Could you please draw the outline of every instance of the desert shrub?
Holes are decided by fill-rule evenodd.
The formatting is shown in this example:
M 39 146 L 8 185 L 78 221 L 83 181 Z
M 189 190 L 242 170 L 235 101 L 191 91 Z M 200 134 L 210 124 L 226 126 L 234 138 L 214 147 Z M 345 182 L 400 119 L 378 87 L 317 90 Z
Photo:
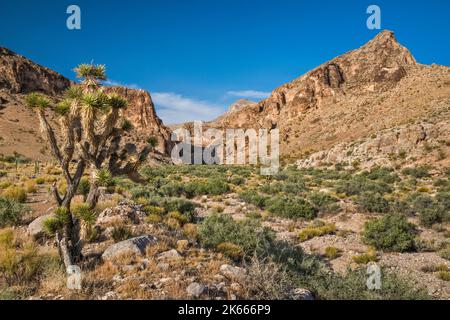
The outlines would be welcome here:
M 450 272 L 448 271 L 439 271 L 437 277 L 441 280 L 446 281 L 450 281 Z
M 6 176 L 7 176 L 7 172 L 3 170 L 0 170 L 0 178 Z
M 308 199 L 317 210 L 324 213 L 334 213 L 338 212 L 340 208 L 337 202 L 340 201 L 336 198 L 326 193 L 322 192 L 313 192 L 308 195 Z
M 179 212 L 177 211 L 172 211 L 167 214 L 167 217 L 170 218 L 177 220 L 181 225 L 183 225 L 188 222 L 188 217 L 187 217 Z
M 269 258 L 261 258 L 254 255 L 251 260 L 245 264 L 245 268 L 247 271 L 245 278 L 242 282 L 243 292 L 244 299 L 259 300 L 276 300 L 289 299 L 291 296 L 293 288 L 293 284 L 285 266 L 276 262 Z
M 205 181 L 195 181 L 187 183 L 182 186 L 182 189 L 188 197 L 203 195 L 221 195 L 226 193 L 230 190 L 229 186 L 223 179 L 219 178 L 211 178 Z
M 400 179 L 398 175 L 390 168 L 380 167 L 375 167 L 368 171 L 362 173 L 362 176 L 364 176 L 368 179 L 373 180 L 378 180 L 388 184 L 392 184 L 396 182 L 400 181 Z
M 37 185 L 35 181 L 31 180 L 24 182 L 25 193 L 35 193 L 37 190 Z
M 410 168 L 406 168 L 402 170 L 402 174 L 405 175 L 411 176 L 417 179 L 425 178 L 430 176 L 429 173 L 430 167 L 428 166 L 419 166 L 421 167 Z
M 230 182 L 231 184 L 239 186 L 239 185 L 243 185 L 245 183 L 246 179 L 240 176 L 236 176 L 236 175 L 231 177 Z
M 378 256 L 376 250 L 372 248 L 371 248 L 366 252 L 352 257 L 353 261 L 357 263 L 358 264 L 367 264 L 371 262 L 377 262 L 378 260 Z
M 231 259 L 235 260 L 239 260 L 243 258 L 244 254 L 244 253 L 243 249 L 239 246 L 233 243 L 228 242 L 224 242 L 217 245 L 217 250 L 225 255 Z
M 443 221 L 446 214 L 445 210 L 441 207 L 437 206 L 431 209 L 426 209 L 422 210 L 419 214 L 420 224 L 426 227 L 431 227 L 435 224 L 440 223 Z
M 270 184 L 265 184 L 263 185 L 258 189 L 262 192 L 267 194 L 274 195 L 281 193 L 283 193 L 297 195 L 308 190 L 305 185 L 303 181 L 299 182 L 292 182 L 288 181 L 286 182 L 274 182 Z
M 381 213 L 385 213 L 390 211 L 390 202 L 384 198 L 382 194 L 370 192 L 366 192 L 362 194 L 362 195 L 358 197 L 357 202 L 362 210 L 367 211 L 365 212 Z
M 264 208 L 266 204 L 268 197 L 264 196 L 261 195 L 254 190 L 247 190 L 245 191 L 240 193 L 239 195 L 242 200 L 250 204 L 252 204 L 260 208 Z
M 338 248 L 331 246 L 325 248 L 325 254 L 324 252 L 325 257 L 326 257 L 331 260 L 338 258 L 341 254 L 341 252 Z
M 245 254 L 249 255 L 256 252 L 259 253 L 266 251 L 270 244 L 274 239 L 274 232 L 265 227 L 262 227 L 257 221 L 253 220 L 234 221 L 232 217 L 222 214 L 212 214 L 203 221 L 198 230 L 199 239 L 204 246 L 216 247 L 221 243 L 229 242 L 241 247 Z
M 149 198 L 148 197 L 149 205 L 155 207 L 159 207 L 163 209 L 165 213 L 177 211 L 186 216 L 189 222 L 193 222 L 196 218 L 196 214 L 195 211 L 196 205 L 192 202 L 188 200 L 181 198 L 171 197 L 167 197 L 163 198 L 158 196 L 153 196 Z
M 368 244 L 382 250 L 402 252 L 414 250 L 415 248 L 415 243 L 416 229 L 414 225 L 408 222 L 404 216 L 397 214 L 389 214 L 381 218 L 366 222 L 363 233 L 364 241 Z
M 0 190 L 6 189 L 11 186 L 12 186 L 12 182 L 8 181 L 3 181 L 5 182 L 1 182 L 0 185 Z
M 27 193 L 25 189 L 21 187 L 17 186 L 10 186 L 2 192 L 2 197 L 21 203 L 25 202 L 27 198 Z
M 131 229 L 125 226 L 119 225 L 120 226 L 115 226 L 112 231 L 111 236 L 115 243 L 122 241 L 132 238 L 133 235 Z
M 21 204 L 16 201 L 6 198 L 0 197 L 0 228 L 4 228 L 4 227 L 17 225 L 21 222 L 21 218 L 23 213 L 25 209 L 24 205 Z
M 450 260 L 450 244 L 446 244 L 448 245 L 443 249 L 439 251 L 439 255 L 443 258 L 447 260 Z
M 192 239 L 197 239 L 198 235 L 198 229 L 196 224 L 188 223 L 183 226 L 183 233 L 187 238 Z
M 383 182 L 379 182 L 367 179 L 361 176 L 355 176 L 348 180 L 339 180 L 336 185 L 335 189 L 337 193 L 342 193 L 348 196 L 359 195 L 365 192 L 377 192 L 381 194 L 390 193 L 392 192 L 392 188 L 387 184 Z
M 436 194 L 435 199 L 439 205 L 443 207 L 443 209 L 447 211 L 448 212 L 450 212 L 450 190 L 448 191 L 440 191 Z
M 378 290 L 371 290 L 367 288 L 367 279 L 366 268 L 354 270 L 350 270 L 343 275 L 337 273 L 333 273 L 322 271 L 312 275 L 301 275 L 299 285 L 303 285 L 312 291 L 318 299 L 331 300 L 426 300 L 430 298 L 426 290 L 403 278 L 394 273 L 384 269 L 382 270 L 382 287 Z
M 160 216 L 164 214 L 165 212 L 165 210 L 164 209 L 157 206 L 147 205 L 143 207 L 143 211 L 148 215 L 155 215 Z
M 151 224 L 158 223 L 162 222 L 163 218 L 162 219 L 161 215 L 155 214 L 148 214 L 146 218 L 146 221 Z
M 10 287 L 20 285 L 29 285 L 31 281 L 35 281 L 48 269 L 60 263 L 58 257 L 47 254 L 40 254 L 36 245 L 32 243 L 23 243 L 20 241 L 11 241 L 14 237 L 13 231 L 9 229 L 0 232 L 0 239 L 9 239 L 9 241 L 0 241 L 0 281 L 3 279 Z
M 299 236 L 300 241 L 305 241 L 309 240 L 313 238 L 335 233 L 337 229 L 335 225 L 333 224 L 325 224 L 316 226 L 315 225 L 309 226 L 305 228 L 300 231 Z
M 268 211 L 280 217 L 294 219 L 299 218 L 312 219 L 317 216 L 317 211 L 310 203 L 303 199 L 298 197 L 290 196 L 275 196 L 266 201 L 266 206 Z

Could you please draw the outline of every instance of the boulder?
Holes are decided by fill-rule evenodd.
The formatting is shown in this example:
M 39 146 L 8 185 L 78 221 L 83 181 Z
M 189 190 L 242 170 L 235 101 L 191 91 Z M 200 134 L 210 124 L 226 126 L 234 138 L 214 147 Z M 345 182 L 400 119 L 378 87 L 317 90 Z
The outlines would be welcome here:
M 205 286 L 196 282 L 193 282 L 187 287 L 186 291 L 189 296 L 197 298 L 201 296 L 204 292 L 205 290 Z
M 240 281 L 244 280 L 244 279 L 246 275 L 246 270 L 242 268 L 225 264 L 224 264 L 220 267 L 220 271 L 222 275 L 229 279 L 234 280 Z
M 142 236 L 134 238 L 119 242 L 107 248 L 103 254 L 102 257 L 103 260 L 111 260 L 120 256 L 125 255 L 143 255 L 147 246 L 154 243 L 158 240 L 155 237 L 148 235 Z
M 181 255 L 179 254 L 177 250 L 173 249 L 166 251 L 160 254 L 159 253 L 158 260 L 176 260 L 181 258 Z
M 40 238 L 45 235 L 44 224 L 45 221 L 53 216 L 53 214 L 47 214 L 49 215 L 44 215 L 39 217 L 29 224 L 28 228 L 27 229 L 28 234 L 34 238 L 36 240 Z
M 130 201 L 121 201 L 116 207 L 108 208 L 101 212 L 97 220 L 97 225 L 113 224 L 117 223 L 126 224 L 132 223 L 133 224 L 138 224 L 144 221 L 146 214 L 141 210 L 141 206 L 134 203 Z
M 309 290 L 301 288 L 297 288 L 292 291 L 291 296 L 293 300 L 314 300 L 314 296 L 313 295 Z

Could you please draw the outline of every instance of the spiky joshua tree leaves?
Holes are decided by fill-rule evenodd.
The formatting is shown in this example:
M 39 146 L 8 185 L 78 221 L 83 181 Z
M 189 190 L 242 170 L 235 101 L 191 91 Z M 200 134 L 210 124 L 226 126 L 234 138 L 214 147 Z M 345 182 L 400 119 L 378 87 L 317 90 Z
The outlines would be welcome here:
M 42 132 L 44 137 L 49 144 L 52 155 L 60 166 L 67 184 L 67 190 L 61 195 L 55 184 L 52 188 L 53 195 L 61 210 L 68 213 L 69 219 L 64 219 L 55 233 L 58 246 L 62 258 L 66 267 L 80 261 L 83 240 L 80 236 L 80 224 L 79 217 L 71 212 L 71 202 L 76 193 L 82 177 L 86 170 L 90 170 L 90 187 L 85 206 L 91 210 L 95 208 L 99 195 L 99 172 L 107 171 L 112 176 L 126 175 L 134 181 L 139 182 L 143 181 L 137 171 L 154 147 L 154 143 L 148 143 L 134 158 L 130 158 L 130 149 L 137 150 L 136 145 L 128 143 L 123 146 L 120 141 L 123 131 L 121 119 L 121 111 L 127 107 L 127 101 L 118 95 L 104 93 L 100 84 L 101 79 L 106 81 L 105 66 L 101 65 L 82 64 L 75 69 L 78 78 L 82 79 L 80 84 L 71 86 L 65 93 L 62 101 L 55 105 L 47 98 L 37 93 L 30 93 L 26 100 L 27 105 L 35 111 L 39 119 Z M 55 131 L 47 119 L 46 112 L 50 107 L 59 118 L 60 131 Z M 56 136 L 57 132 L 62 135 L 59 140 Z

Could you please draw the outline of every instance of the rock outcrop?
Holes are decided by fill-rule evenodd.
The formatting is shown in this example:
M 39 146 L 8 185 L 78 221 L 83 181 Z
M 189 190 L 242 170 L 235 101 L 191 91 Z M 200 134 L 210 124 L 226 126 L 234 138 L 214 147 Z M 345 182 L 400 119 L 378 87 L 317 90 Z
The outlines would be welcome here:
M 346 53 L 325 63 L 293 81 L 274 90 L 271 96 L 255 105 L 244 105 L 233 112 L 228 112 L 207 125 L 218 128 L 253 128 L 280 129 L 281 156 L 297 159 L 307 154 L 329 148 L 338 143 L 349 142 L 388 128 L 408 123 L 435 111 L 443 106 L 438 103 L 447 100 L 450 96 L 450 68 L 442 66 L 427 66 L 418 64 L 408 49 L 399 44 L 392 31 L 382 31 L 376 37 L 360 48 Z
M 12 94 L 23 93 L 27 93 L 37 91 L 49 95 L 55 95 L 60 93 L 70 86 L 70 80 L 55 72 L 49 69 L 36 64 L 30 60 L 11 51 L 5 48 L 0 47 L 0 89 Z
M 171 141 L 171 130 L 165 126 L 160 118 L 157 116 L 154 105 L 149 92 L 138 89 L 131 89 L 123 87 L 106 87 L 105 91 L 109 93 L 115 93 L 125 98 L 129 103 L 128 107 L 124 112 L 123 116 L 131 121 L 134 128 L 129 135 L 135 140 L 133 141 L 140 140 L 144 144 L 149 137 L 154 137 L 157 141 L 156 149 L 161 153 L 165 155 L 169 155 L 173 145 Z

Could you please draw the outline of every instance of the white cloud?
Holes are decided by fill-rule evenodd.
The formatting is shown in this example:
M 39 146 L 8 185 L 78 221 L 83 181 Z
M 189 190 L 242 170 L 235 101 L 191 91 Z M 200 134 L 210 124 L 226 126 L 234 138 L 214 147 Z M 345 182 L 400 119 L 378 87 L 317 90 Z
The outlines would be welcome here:
M 124 84 L 120 82 L 112 80 L 105 80 L 107 81 L 103 81 L 103 85 L 108 86 L 115 86 L 126 87 L 132 89 L 141 89 L 138 85 L 134 84 Z
M 216 104 L 207 101 L 188 98 L 176 93 L 168 92 L 153 92 L 151 95 L 157 109 L 158 116 L 163 120 L 165 124 L 176 124 L 190 121 L 201 120 L 205 121 L 212 120 L 220 115 L 224 112 L 224 108 Z
M 268 98 L 271 94 L 271 92 L 266 92 L 254 90 L 244 90 L 240 91 L 228 91 L 227 94 L 228 95 L 236 97 L 245 98 L 264 99 Z

